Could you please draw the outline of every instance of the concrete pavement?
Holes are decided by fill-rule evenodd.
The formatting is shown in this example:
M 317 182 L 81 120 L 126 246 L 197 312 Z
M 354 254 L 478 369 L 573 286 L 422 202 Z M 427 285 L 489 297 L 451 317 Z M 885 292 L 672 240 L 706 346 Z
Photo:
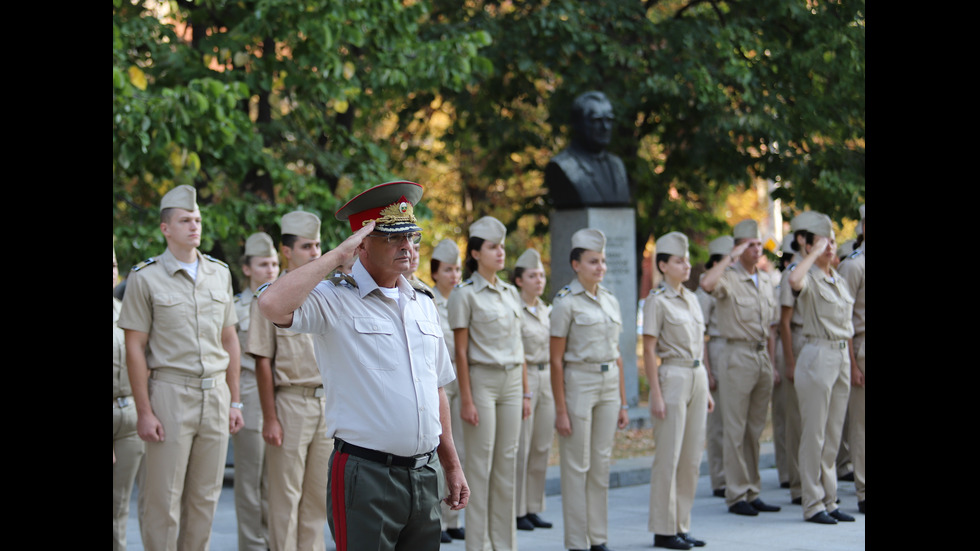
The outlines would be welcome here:
M 855 517 L 855 522 L 832 525 L 819 525 L 803 521 L 800 506 L 790 504 L 789 490 L 779 488 L 771 443 L 763 443 L 760 460 L 763 501 L 783 508 L 778 513 L 761 513 L 756 517 L 746 517 L 728 513 L 723 499 L 712 496 L 705 460 L 702 464 L 701 474 L 692 513 L 692 535 L 707 542 L 707 549 L 730 551 L 859 551 L 865 549 L 865 515 L 857 511 L 854 483 L 840 481 L 838 492 L 841 510 Z M 652 460 L 651 456 L 616 461 L 612 466 L 609 500 L 609 547 L 615 551 L 652 549 L 653 535 L 647 531 L 649 507 L 649 471 Z M 554 528 L 517 532 L 518 548 L 524 551 L 564 549 L 558 467 L 549 467 L 546 491 L 546 511 L 539 516 L 554 523 Z M 232 487 L 227 483 L 222 491 L 212 531 L 211 551 L 237 551 L 237 532 Z M 139 534 L 134 491 L 128 526 L 128 551 L 143 551 Z M 464 541 L 442 544 L 443 551 L 464 550 Z M 335 550 L 329 531 L 325 526 L 327 550 Z

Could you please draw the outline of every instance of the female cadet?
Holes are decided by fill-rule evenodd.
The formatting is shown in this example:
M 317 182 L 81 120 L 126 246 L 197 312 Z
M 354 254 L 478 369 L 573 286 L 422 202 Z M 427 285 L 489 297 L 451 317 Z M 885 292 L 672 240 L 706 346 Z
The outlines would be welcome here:
M 846 282 L 832 266 L 836 253 L 835 238 L 830 219 L 824 215 L 805 235 L 805 256 L 788 278 L 791 288 L 797 295 L 797 305 L 803 317 L 803 333 L 805 341 L 794 366 L 786 366 L 793 373 L 802 421 L 798 464 L 801 481 L 803 514 L 805 520 L 822 524 L 835 524 L 839 521 L 854 521 L 853 517 L 840 511 L 836 503 L 837 495 L 836 462 L 850 389 L 850 364 L 848 341 L 853 335 L 852 313 L 854 302 Z
M 576 231 L 572 237 L 571 267 L 577 276 L 557 294 L 552 307 L 550 351 L 551 377 L 556 409 L 556 428 L 559 434 L 561 486 L 563 509 L 564 543 L 567 548 L 607 551 L 608 528 L 607 511 L 610 461 L 616 427 L 623 428 L 629 423 L 618 343 L 622 327 L 620 306 L 615 296 L 600 284 L 606 271 L 604 248 L 606 236 L 599 230 L 587 228 Z
M 447 238 L 442 240 L 434 247 L 430 261 L 430 274 L 434 284 L 433 294 L 451 361 L 455 368 L 454 337 L 448 318 L 448 301 L 453 288 L 461 281 L 461 270 L 459 260 L 459 249 L 455 241 Z M 459 388 L 457 379 L 444 387 L 449 406 L 455 445 L 460 462 L 464 461 L 463 433 L 462 422 L 460 415 Z M 441 541 L 446 544 L 454 539 L 465 539 L 464 529 L 461 525 L 461 511 L 455 511 L 443 501 L 442 506 L 442 532 Z
M 523 310 L 522 336 L 527 370 L 527 393 L 523 396 L 530 400 L 530 415 L 523 420 L 518 450 L 517 473 L 517 529 L 532 530 L 536 528 L 551 528 L 553 524 L 540 518 L 538 513 L 544 511 L 546 470 L 554 432 L 554 401 L 550 379 L 549 350 L 551 308 L 540 299 L 546 285 L 546 275 L 539 253 L 533 249 L 528 249 L 518 259 L 515 265 L 512 282 L 519 288 Z
M 649 528 L 654 534 L 654 546 L 672 549 L 689 549 L 706 543 L 689 536 L 691 511 L 698 479 L 701 454 L 704 449 L 707 412 L 715 408 L 708 389 L 707 371 L 703 366 L 705 323 L 700 305 L 694 293 L 683 286 L 691 274 L 687 237 L 679 232 L 671 232 L 656 240 L 656 266 L 664 278 L 664 285 L 653 290 L 643 306 L 643 357 L 650 388 L 649 402 L 656 450 L 651 470 Z
M 521 333 L 521 314 L 520 298 L 516 288 L 495 275 L 504 268 L 506 228 L 499 220 L 487 215 L 471 224 L 465 264 L 471 276 L 450 294 L 448 306 L 450 325 L 453 331 L 466 456 L 464 466 L 472 497 L 466 512 L 466 549 L 471 551 L 516 549 L 515 503 L 515 475 L 518 441 L 522 416 L 529 406 L 529 400 L 521 399 L 526 390 L 526 374 Z

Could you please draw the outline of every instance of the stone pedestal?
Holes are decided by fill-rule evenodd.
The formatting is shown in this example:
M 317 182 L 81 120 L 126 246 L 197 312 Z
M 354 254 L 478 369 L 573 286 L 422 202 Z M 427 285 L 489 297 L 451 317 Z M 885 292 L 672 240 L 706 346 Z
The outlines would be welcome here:
M 631 208 L 586 207 L 581 209 L 552 211 L 550 222 L 551 250 L 551 288 L 552 296 L 576 277 L 570 265 L 571 237 L 574 232 L 583 228 L 593 228 L 602 231 L 607 238 L 606 252 L 607 271 L 602 285 L 611 291 L 619 301 L 624 325 L 620 338 L 620 351 L 623 359 L 625 391 L 628 405 L 633 407 L 638 403 L 637 338 L 637 267 L 635 236 L 635 211 Z

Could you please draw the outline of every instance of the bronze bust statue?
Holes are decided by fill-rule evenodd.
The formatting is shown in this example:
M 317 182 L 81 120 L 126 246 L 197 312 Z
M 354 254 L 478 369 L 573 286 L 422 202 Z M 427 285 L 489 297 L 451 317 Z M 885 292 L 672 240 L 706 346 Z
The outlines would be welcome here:
M 594 206 L 607 207 L 629 206 L 631 201 L 627 176 L 622 159 L 604 150 L 612 138 L 613 112 L 611 103 L 602 92 L 592 91 L 581 94 L 574 100 L 572 111 L 572 123 L 573 133 L 571 145 L 553 157 L 545 168 L 545 185 L 556 209 L 571 209 Z

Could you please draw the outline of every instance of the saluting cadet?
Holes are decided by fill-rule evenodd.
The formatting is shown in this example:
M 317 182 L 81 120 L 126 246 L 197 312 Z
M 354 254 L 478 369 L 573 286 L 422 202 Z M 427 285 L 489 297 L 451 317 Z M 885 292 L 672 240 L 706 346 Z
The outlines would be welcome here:
M 457 372 L 459 376 L 460 399 L 466 462 L 464 467 L 472 494 L 466 517 L 466 549 L 473 551 L 492 550 L 516 549 L 515 480 L 518 441 L 522 418 L 529 411 L 529 400 L 521 399 L 527 387 L 521 331 L 522 309 L 517 289 L 496 275 L 504 268 L 506 228 L 498 219 L 486 215 L 470 225 L 465 264 L 470 276 L 451 293 L 448 305 L 450 325 L 453 329 Z
M 147 443 L 140 482 L 139 507 L 142 538 L 145 549 L 206 549 L 210 542 L 212 522 L 223 482 L 229 435 L 237 432 L 243 424 L 239 397 L 240 345 L 237 337 L 231 275 L 226 264 L 198 251 L 203 227 L 194 187 L 179 185 L 161 199 L 161 230 L 167 242 L 166 252 L 134 266 L 129 277 L 118 324 L 125 330 L 128 370 L 138 417 L 138 434 Z
M 781 508 L 764 503 L 760 497 L 759 448 L 773 386 L 774 374 L 768 347 L 772 321 L 775 310 L 775 284 L 770 275 L 756 266 L 762 255 L 762 244 L 757 222 L 745 219 L 733 228 L 734 248 L 707 272 L 700 285 L 716 297 L 719 316 L 719 328 L 726 344 L 720 379 L 721 407 L 724 424 L 724 466 L 726 482 L 726 503 L 731 513 L 754 516 L 760 512 L 776 512 Z
M 317 364 L 313 335 L 275 326 L 259 312 L 257 302 L 253 301 L 251 326 L 245 350 L 254 357 L 263 417 L 262 435 L 265 440 L 269 498 L 269 542 L 271 551 L 294 550 L 321 550 L 325 548 L 324 528 L 327 521 L 327 469 L 333 443 L 328 436 L 325 415 L 326 395 Z M 281 220 L 281 251 L 287 274 L 320 257 L 320 219 L 312 213 L 298 210 L 284 215 Z
M 572 234 L 570 260 L 576 278 L 558 292 L 552 305 L 550 350 L 551 378 L 556 408 L 556 429 L 559 435 L 561 486 L 565 547 L 572 549 L 590 549 L 594 551 L 607 551 L 609 471 L 616 427 L 624 428 L 629 422 L 622 371 L 622 359 L 617 345 L 623 324 L 619 302 L 613 294 L 600 284 L 606 272 L 604 233 L 596 229 L 584 228 Z
M 522 306 L 522 338 L 527 368 L 527 391 L 524 396 L 525 402 L 529 402 L 530 414 L 523 420 L 518 450 L 517 475 L 517 529 L 532 530 L 536 528 L 551 528 L 553 524 L 541 518 L 538 513 L 543 512 L 545 504 L 545 487 L 547 466 L 554 435 L 554 401 L 550 378 L 549 345 L 550 337 L 550 307 L 540 299 L 546 284 L 546 276 L 539 252 L 528 248 L 518 259 L 515 265 L 512 281 L 520 291 Z
M 434 283 L 433 296 L 439 315 L 443 335 L 447 345 L 450 359 L 455 369 L 454 333 L 449 323 L 448 310 L 448 299 L 456 285 L 461 282 L 460 252 L 458 246 L 454 240 L 447 238 L 441 241 L 434 247 L 430 261 L 430 273 Z M 461 417 L 458 378 L 444 387 L 449 405 L 456 450 L 461 463 L 465 463 L 465 459 L 462 435 L 463 427 Z M 462 511 L 454 510 L 443 502 L 442 507 L 442 530 L 441 542 L 447 543 L 455 539 L 465 539 L 465 530 L 462 524 Z
M 841 263 L 839 271 L 841 276 L 846 282 L 854 300 L 853 317 L 854 335 L 849 348 L 851 371 L 851 387 L 848 408 L 847 422 L 851 456 L 854 470 L 854 479 L 859 511 L 865 513 L 865 364 L 865 231 L 865 205 L 861 205 L 860 210 L 861 218 L 860 222 L 861 238 L 860 246 Z
M 720 405 L 720 393 L 718 389 L 719 373 L 724 364 L 722 356 L 725 344 L 725 340 L 718 329 L 718 315 L 715 307 L 716 299 L 699 285 L 695 293 L 701 305 L 703 317 L 706 323 L 706 333 L 708 337 L 705 356 L 710 395 L 714 403 L 714 410 L 708 413 L 706 425 L 706 449 L 710 483 L 714 497 L 725 497 L 725 485 L 723 451 L 723 420 Z M 732 236 L 721 236 L 708 243 L 709 258 L 704 268 L 708 270 L 732 249 L 734 242 Z
M 829 217 L 823 216 L 822 221 L 806 234 L 806 255 L 789 277 L 789 283 L 798 297 L 798 305 L 803 315 L 803 332 L 805 340 L 793 372 L 802 420 L 799 453 L 799 468 L 802 484 L 803 519 L 820 524 L 835 524 L 839 521 L 854 521 L 853 517 L 840 511 L 836 503 L 837 497 L 836 461 L 850 388 L 850 361 L 847 342 L 854 334 L 852 318 L 854 301 L 844 280 L 832 265 L 836 252 L 835 237 Z
M 791 470 L 796 470 L 795 452 L 786 446 L 786 427 L 787 419 L 791 414 L 786 410 L 787 397 L 786 387 L 793 385 L 786 377 L 783 349 L 780 299 L 783 279 L 787 268 L 793 263 L 795 252 L 792 248 L 793 235 L 789 233 L 784 235 L 780 248 L 781 255 L 778 261 L 778 269 L 772 273 L 777 282 L 776 291 L 776 310 L 774 320 L 774 342 L 772 360 L 778 379 L 774 388 L 771 400 L 771 412 L 774 450 L 780 488 L 790 488 Z M 794 408 L 796 403 L 794 398 Z
M 278 326 L 315 335 L 315 353 L 326 392 L 328 437 L 334 437 L 334 451 L 329 462 L 328 519 L 338 551 L 370 549 L 383 550 L 405 549 L 436 550 L 440 545 L 440 497 L 459 510 L 467 505 L 469 490 L 455 451 L 444 388 L 454 377 L 433 300 L 414 289 L 403 276 L 410 266 L 412 245 L 422 238 L 413 210 L 423 193 L 420 184 L 401 181 L 377 185 L 355 197 L 337 211 L 336 218 L 349 222 L 353 235 L 332 250 L 300 268 L 285 273 L 259 295 L 260 312 Z M 324 282 L 324 278 L 354 254 L 358 255 L 349 274 L 338 274 Z M 449 496 L 440 496 L 438 469 L 444 467 Z
M 244 427 L 233 436 L 234 464 L 234 487 L 235 507 L 238 530 L 238 546 L 240 551 L 264 551 L 268 549 L 268 516 L 267 479 L 265 473 L 265 442 L 262 435 L 262 411 L 255 371 L 255 359 L 243 350 L 247 343 L 251 319 L 250 310 L 254 300 L 254 294 L 261 285 L 272 281 L 279 275 L 279 260 L 272 238 L 264 232 L 258 232 L 250 235 L 246 240 L 241 267 L 247 283 L 245 290 L 235 296 L 235 307 L 238 318 L 237 330 L 239 341 L 242 347 L 240 389 Z
M 703 365 L 705 325 L 700 305 L 693 292 L 682 285 L 689 279 L 691 270 L 687 237 L 681 232 L 671 232 L 657 239 L 655 263 L 664 280 L 664 284 L 653 290 L 644 304 L 643 331 L 644 364 L 650 385 L 650 410 L 656 449 L 651 469 L 650 490 L 649 530 L 654 533 L 654 546 L 672 549 L 690 549 L 695 546 L 704 546 L 705 542 L 690 536 L 691 513 L 699 474 L 700 461 L 705 442 L 706 414 L 715 407 L 708 390 L 707 374 Z
M 122 551 L 126 550 L 126 532 L 130 501 L 134 484 L 145 450 L 145 445 L 137 433 L 137 416 L 127 369 L 124 331 L 117 324 L 122 302 L 113 295 L 113 493 L 113 551 Z M 113 290 L 119 282 L 116 254 L 113 247 Z

